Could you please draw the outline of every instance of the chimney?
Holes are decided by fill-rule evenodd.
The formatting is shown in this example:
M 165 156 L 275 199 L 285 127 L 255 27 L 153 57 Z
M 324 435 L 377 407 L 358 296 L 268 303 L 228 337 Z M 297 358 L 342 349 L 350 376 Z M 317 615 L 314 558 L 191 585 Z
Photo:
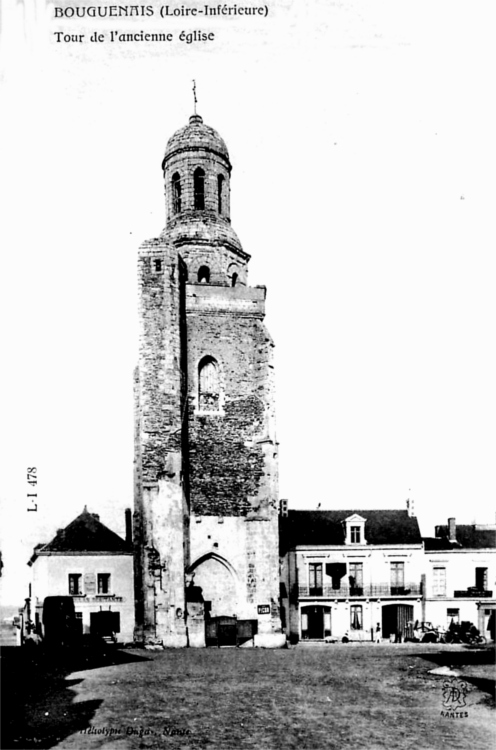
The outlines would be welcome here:
M 456 538 L 456 519 L 454 518 L 449 518 L 448 521 L 448 540 L 453 543 L 457 541 Z
M 284 499 L 280 499 L 280 513 L 281 517 L 287 517 L 288 515 L 288 500 Z
M 408 516 L 411 517 L 415 517 L 414 504 L 414 500 L 412 499 L 407 499 L 406 503 Z
M 125 511 L 125 540 L 128 545 L 132 546 L 132 520 L 131 511 L 128 507 Z

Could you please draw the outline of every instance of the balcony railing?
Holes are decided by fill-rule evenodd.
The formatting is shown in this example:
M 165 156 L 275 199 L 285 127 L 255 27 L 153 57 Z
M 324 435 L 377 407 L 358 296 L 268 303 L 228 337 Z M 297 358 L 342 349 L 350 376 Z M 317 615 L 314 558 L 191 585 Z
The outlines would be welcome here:
M 422 592 L 422 588 L 420 583 L 407 583 L 403 586 L 392 586 L 386 583 L 364 585 L 360 587 L 356 586 L 343 585 L 338 589 L 329 586 L 317 587 L 299 586 L 298 591 L 299 597 L 313 597 L 333 599 L 360 597 L 386 597 L 409 596 L 420 596 Z
M 474 587 L 470 587 L 466 590 L 454 590 L 454 598 L 492 598 L 493 592 L 489 590 L 481 589 Z

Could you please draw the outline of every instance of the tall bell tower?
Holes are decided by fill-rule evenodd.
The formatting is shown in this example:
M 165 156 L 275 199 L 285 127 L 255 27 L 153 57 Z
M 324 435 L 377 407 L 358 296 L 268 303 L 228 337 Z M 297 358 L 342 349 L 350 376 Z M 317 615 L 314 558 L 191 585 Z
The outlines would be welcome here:
M 136 421 L 135 520 L 136 638 L 161 642 L 164 646 L 205 645 L 205 625 L 221 618 L 257 621 L 255 645 L 279 646 L 284 643 L 279 615 L 278 500 L 277 449 L 275 426 L 273 343 L 264 324 L 266 288 L 247 286 L 249 255 L 243 250 L 230 222 L 230 195 L 231 161 L 223 139 L 196 114 L 169 139 L 162 165 L 165 185 L 166 226 L 160 237 L 144 242 L 139 253 L 140 325 L 140 354 L 135 380 Z

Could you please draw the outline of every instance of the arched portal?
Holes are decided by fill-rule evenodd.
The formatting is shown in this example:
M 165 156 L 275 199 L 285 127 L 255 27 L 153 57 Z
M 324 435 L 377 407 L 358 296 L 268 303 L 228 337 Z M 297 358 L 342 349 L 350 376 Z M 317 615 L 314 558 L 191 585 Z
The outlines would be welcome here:
M 233 616 L 238 614 L 238 584 L 236 574 L 233 567 L 224 558 L 217 554 L 211 553 L 201 557 L 189 567 L 187 573 L 194 573 L 194 585 L 202 587 L 202 593 L 205 604 L 205 613 L 207 617 Z

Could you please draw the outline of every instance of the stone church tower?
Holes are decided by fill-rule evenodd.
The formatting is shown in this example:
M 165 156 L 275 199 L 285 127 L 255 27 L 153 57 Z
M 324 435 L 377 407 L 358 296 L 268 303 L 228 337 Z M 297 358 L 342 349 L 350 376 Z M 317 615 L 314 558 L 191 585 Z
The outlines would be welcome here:
M 136 423 L 135 516 L 136 639 L 161 642 L 166 646 L 205 646 L 205 625 L 221 617 L 258 621 L 255 644 L 274 647 L 283 644 L 279 614 L 278 502 L 277 446 L 275 434 L 273 343 L 264 325 L 265 287 L 248 287 L 248 254 L 243 250 L 230 222 L 230 189 L 231 165 L 226 145 L 218 134 L 196 114 L 169 139 L 162 166 L 165 184 L 166 226 L 160 237 L 144 242 L 139 253 L 140 351 L 135 380 Z

